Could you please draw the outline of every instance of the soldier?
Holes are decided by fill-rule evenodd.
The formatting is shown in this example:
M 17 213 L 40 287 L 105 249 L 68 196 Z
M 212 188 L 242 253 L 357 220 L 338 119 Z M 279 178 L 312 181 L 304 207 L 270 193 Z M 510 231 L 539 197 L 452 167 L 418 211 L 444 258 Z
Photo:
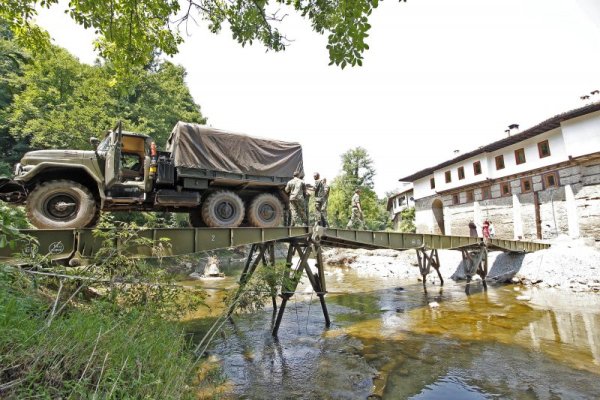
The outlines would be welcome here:
M 330 189 L 328 185 L 327 186 L 327 182 L 326 178 L 323 178 L 323 188 L 324 193 L 323 198 L 321 212 L 323 220 L 323 225 L 324 227 L 328 227 L 327 210 L 328 198 Z
M 285 191 L 289 196 L 289 205 L 291 213 L 291 217 L 290 226 L 306 226 L 308 223 L 306 213 L 306 205 L 305 200 L 307 197 L 306 185 L 301 178 L 301 172 L 294 172 L 294 178 L 287 183 Z
M 326 179 L 320 180 L 320 174 L 316 171 L 313 176 L 315 181 L 314 185 L 315 207 L 315 218 L 316 224 L 325 227 L 327 226 L 326 217 L 326 211 L 323 206 L 326 201 L 325 196 L 325 185 Z
M 360 195 L 361 191 L 358 187 L 352 197 L 351 204 L 352 210 L 350 219 L 347 225 L 347 229 L 363 229 L 364 227 L 362 219 L 363 219 L 363 214 L 360 202 Z

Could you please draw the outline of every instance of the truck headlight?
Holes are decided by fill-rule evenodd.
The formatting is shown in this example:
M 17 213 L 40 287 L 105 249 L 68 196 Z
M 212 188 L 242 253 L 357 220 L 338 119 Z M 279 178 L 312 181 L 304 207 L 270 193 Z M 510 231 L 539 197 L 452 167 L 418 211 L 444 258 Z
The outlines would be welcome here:
M 19 176 L 21 173 L 23 169 L 22 170 L 22 165 L 19 163 L 17 163 L 14 168 L 14 176 Z

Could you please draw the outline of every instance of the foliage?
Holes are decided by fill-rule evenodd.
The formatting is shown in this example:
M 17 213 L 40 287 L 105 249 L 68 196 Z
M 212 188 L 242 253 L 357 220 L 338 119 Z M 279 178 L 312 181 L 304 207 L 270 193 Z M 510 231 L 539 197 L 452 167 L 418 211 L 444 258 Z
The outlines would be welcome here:
M 161 238 L 156 240 L 146 237 L 144 233 L 145 229 L 138 226 L 134 223 L 115 222 L 110 215 L 103 216 L 93 236 L 101 242 L 101 247 L 95 254 L 92 267 L 88 269 L 95 281 L 104 283 L 108 288 L 110 301 L 123 307 L 149 307 L 163 318 L 180 318 L 188 312 L 197 308 L 203 304 L 204 292 L 193 289 L 188 289 L 176 284 L 173 278 L 160 264 L 161 258 L 168 254 L 170 244 L 167 239 Z M 158 258 L 159 266 L 153 265 L 146 260 L 131 257 L 135 254 L 145 254 Z
M 22 77 L 11 85 L 20 88 L 5 111 L 6 115 L 5 127 L 10 135 L 1 146 L 7 135 L 0 132 L 0 151 L 16 142 L 35 148 L 89 148 L 88 141 L 90 136 L 100 136 L 118 120 L 122 120 L 126 129 L 151 135 L 160 147 L 164 145 L 173 127 L 178 120 L 201 123 L 205 122 L 185 83 L 185 69 L 167 62 L 157 65 L 155 70 L 138 70 L 136 84 L 124 95 L 112 82 L 110 67 L 97 65 L 93 66 L 82 64 L 64 49 L 52 45 L 48 51 L 52 56 L 42 58 L 22 67 Z M 21 144 L 21 153 L 25 150 Z
M 415 218 L 415 207 L 408 207 L 400 212 L 400 217 L 401 219 L 398 228 L 399 231 L 405 233 L 416 233 Z
M 0 373 L 0 396 L 8 398 L 134 398 L 190 399 L 195 397 L 187 384 L 192 380 L 196 361 L 187 347 L 186 339 L 181 329 L 175 324 L 160 318 L 151 312 L 140 308 L 123 311 L 111 304 L 100 301 L 89 303 L 87 307 L 72 310 L 56 317 L 48 324 L 50 304 L 32 285 L 32 281 L 21 272 L 0 267 L 0 327 L 0 363 L 3 367 Z
M 11 39 L 12 36 L 4 24 L 0 20 L 0 149 L 2 152 L 2 158 L 0 161 L 0 176 L 4 175 L 7 176 L 11 174 L 13 165 L 19 160 L 23 150 L 27 148 L 27 144 L 18 142 L 9 135 L 9 126 L 7 122 L 9 117 L 9 110 L 15 95 L 21 91 L 23 85 L 22 78 L 24 66 L 30 62 L 30 58 L 28 54 Z
M 142 226 L 146 228 L 169 228 L 188 227 L 189 225 L 187 221 L 188 215 L 187 213 L 155 212 L 142 212 L 132 211 L 130 212 L 111 212 L 110 217 L 106 216 L 107 220 L 114 224 L 125 223 L 132 223 L 138 226 Z
M 169 241 L 151 239 L 134 224 L 118 223 L 105 216 L 95 234 L 100 248 L 91 265 L 68 268 L 49 263 L 46 257 L 33 250 L 20 262 L 29 269 L 19 269 L 0 264 L 0 366 L 0 396 L 4 398 L 140 398 L 191 399 L 196 397 L 189 384 L 200 386 L 221 385 L 224 376 L 214 369 L 201 377 L 196 375 L 198 363 L 179 324 L 172 321 L 202 304 L 203 293 L 176 285 L 171 278 L 160 266 L 160 257 L 168 252 Z M 2 245 L 10 245 L 23 238 L 16 229 L 26 225 L 22 210 L 0 204 L 0 234 Z M 159 258 L 159 266 L 132 258 L 131 253 L 146 251 Z
M 12 249 L 16 249 L 16 244 L 18 240 L 23 239 L 23 235 L 18 232 L 18 229 L 30 228 L 30 225 L 27 220 L 26 215 L 22 207 L 12 207 L 0 201 L 0 248 L 8 247 Z
M 345 228 L 350 218 L 351 212 L 351 199 L 355 189 L 360 188 L 361 192 L 360 196 L 365 226 L 368 230 L 385 230 L 390 223 L 384 200 L 379 200 L 373 189 L 373 179 L 375 175 L 375 171 L 368 153 L 364 148 L 360 147 L 346 151 L 341 157 L 342 161 L 342 174 L 334 178 L 330 186 L 330 193 L 328 207 L 329 222 L 332 227 Z
M 180 12 L 180 2 L 176 0 L 116 0 L 108 2 L 100 0 L 76 0 L 68 3 L 67 13 L 77 24 L 94 30 L 98 37 L 94 45 L 100 54 L 112 67 L 121 81 L 135 76 L 135 68 L 147 66 L 152 63 L 157 51 L 170 55 L 175 54 L 182 39 L 178 29 L 181 25 L 197 18 L 208 21 L 208 29 L 217 34 L 225 24 L 230 28 L 233 38 L 243 46 L 258 41 L 269 50 L 280 51 L 285 49 L 289 41 L 278 29 L 285 16 L 279 16 L 279 8 L 283 5 L 292 9 L 308 20 L 314 31 L 328 36 L 327 47 L 331 63 L 343 67 L 350 65 L 362 65 L 363 54 L 369 47 L 365 41 L 371 26 L 368 22 L 369 17 L 378 4 L 378 0 L 333 1 L 279 0 L 240 0 L 224 2 L 219 0 L 186 1 L 184 11 Z M 57 5 L 59 0 L 10 0 L 0 10 L 0 18 L 9 21 L 9 26 L 21 43 L 39 53 L 49 48 L 49 36 L 32 22 L 39 8 L 49 8 Z
M 361 147 L 357 147 L 349 150 L 342 155 L 342 170 L 347 178 L 347 183 L 354 186 L 354 188 L 366 188 L 373 189 L 374 185 L 373 179 L 375 175 L 375 171 L 372 160 L 368 154 L 367 150 Z
M 286 273 L 289 269 L 284 262 L 277 262 L 272 266 L 262 266 L 257 268 L 250 280 L 240 287 L 240 291 L 233 295 L 227 295 L 224 301 L 230 305 L 235 303 L 235 312 L 254 312 L 262 310 L 269 301 L 276 296 L 281 289 L 290 283 L 290 278 Z

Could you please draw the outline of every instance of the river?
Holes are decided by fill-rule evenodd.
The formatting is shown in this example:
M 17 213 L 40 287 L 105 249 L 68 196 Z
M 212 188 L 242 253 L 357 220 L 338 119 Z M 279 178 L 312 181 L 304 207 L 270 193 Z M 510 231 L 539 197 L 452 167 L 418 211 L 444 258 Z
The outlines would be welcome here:
M 372 398 L 395 399 L 600 399 L 600 294 L 567 292 L 548 289 L 522 289 L 511 286 L 491 286 L 486 293 L 477 283 L 471 287 L 471 296 L 466 296 L 464 283 L 447 282 L 444 287 L 429 286 L 424 293 L 421 283 L 365 276 L 353 270 L 327 267 L 328 294 L 326 299 L 333 326 L 326 330 L 317 296 L 307 293 L 297 294 L 289 301 L 277 339 L 271 338 L 272 313 L 270 309 L 250 315 L 235 316 L 234 323 L 227 323 L 209 347 L 210 359 L 221 366 L 228 380 L 229 393 L 224 397 L 246 399 L 361 399 Z M 225 279 L 185 282 L 210 288 L 207 303 L 212 307 L 194 316 L 187 328 L 200 334 L 221 310 L 222 288 L 233 288 L 240 271 L 238 267 L 229 267 Z M 309 291 L 303 280 L 297 292 Z M 516 300 L 519 295 L 531 300 Z

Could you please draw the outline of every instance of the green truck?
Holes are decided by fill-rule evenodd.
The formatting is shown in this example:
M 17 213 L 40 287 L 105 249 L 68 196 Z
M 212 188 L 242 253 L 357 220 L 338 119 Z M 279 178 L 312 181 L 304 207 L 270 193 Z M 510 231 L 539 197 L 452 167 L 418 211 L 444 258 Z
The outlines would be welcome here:
M 89 138 L 95 150 L 42 150 L 27 152 L 15 167 L 13 179 L 0 178 L 0 200 L 15 204 L 25 204 L 29 221 L 39 229 L 94 227 L 103 211 L 165 211 L 189 213 L 191 224 L 196 227 L 235 227 L 239 226 L 274 227 L 284 224 L 287 197 L 284 191 L 285 186 L 295 173 L 304 173 L 301 144 L 260 138 L 228 132 L 201 125 L 178 122 L 168 139 L 165 151 L 158 151 L 150 136 L 123 131 L 120 123 L 102 139 Z

